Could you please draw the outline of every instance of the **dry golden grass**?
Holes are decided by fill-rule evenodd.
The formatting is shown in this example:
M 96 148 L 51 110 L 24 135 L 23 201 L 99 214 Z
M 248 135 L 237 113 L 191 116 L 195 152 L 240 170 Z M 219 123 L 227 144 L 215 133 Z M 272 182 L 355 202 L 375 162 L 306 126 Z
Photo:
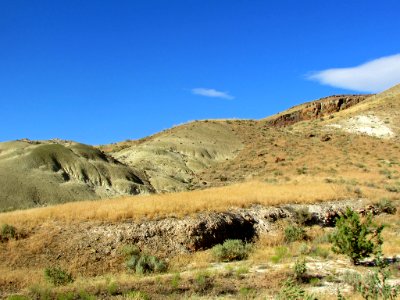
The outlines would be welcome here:
M 254 248 L 250 256 L 250 259 L 255 262 L 264 262 L 269 261 L 271 256 L 275 254 L 275 247 L 280 246 L 284 244 L 284 238 L 283 231 L 279 231 L 273 234 L 270 234 L 272 233 L 262 235 L 256 243 Z
M 400 206 L 398 206 L 396 214 L 392 215 L 387 215 L 385 214 L 377 217 L 377 222 L 386 226 L 382 232 L 382 236 L 384 241 L 382 248 L 382 250 L 385 256 L 398 256 L 400 253 L 400 234 L 399 236 L 400 228 Z
M 10 268 L 4 267 L 0 267 L 0 293 L 2 287 L 8 286 L 8 288 L 12 288 L 16 290 L 20 290 L 21 289 L 29 286 L 36 283 L 44 283 L 43 271 L 35 269 L 18 269 L 14 270 Z
M 169 263 L 169 268 L 170 272 L 181 272 L 190 269 L 199 269 L 208 267 L 213 260 L 213 258 L 210 249 L 205 251 L 200 251 L 192 253 L 188 253 L 182 254 L 172 257 Z
M 270 184 L 258 182 L 249 182 L 225 187 L 214 188 L 206 190 L 159 195 L 124 197 L 106 200 L 77 202 L 48 207 L 4 213 L 0 214 L 0 223 L 4 223 L 23 226 L 27 228 L 51 220 L 60 220 L 70 222 L 88 220 L 118 221 L 128 219 L 156 219 L 171 216 L 180 217 L 206 211 L 225 211 L 232 207 L 248 207 L 254 204 L 271 205 L 278 205 L 286 203 L 311 203 L 344 199 L 350 195 L 343 186 L 318 182 L 311 182 L 295 184 Z

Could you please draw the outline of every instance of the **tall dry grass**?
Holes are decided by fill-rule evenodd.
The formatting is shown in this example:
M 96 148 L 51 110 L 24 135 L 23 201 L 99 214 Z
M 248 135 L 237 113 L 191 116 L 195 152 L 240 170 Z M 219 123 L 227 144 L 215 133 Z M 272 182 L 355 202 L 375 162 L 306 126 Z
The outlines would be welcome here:
M 254 204 L 271 205 L 278 205 L 286 203 L 310 203 L 343 199 L 349 196 L 344 186 L 317 182 L 313 183 L 309 182 L 296 184 L 270 184 L 259 182 L 249 182 L 225 187 L 214 188 L 206 190 L 168 194 L 126 197 L 95 201 L 86 201 L 70 203 L 48 207 L 17 211 L 0 214 L 0 223 L 4 223 L 23 226 L 34 226 L 50 220 L 57 220 L 70 222 L 86 220 L 93 220 L 116 221 L 131 219 L 139 220 L 144 218 L 149 219 L 156 219 L 170 216 L 181 217 L 205 211 L 223 211 L 235 207 L 248 207 Z

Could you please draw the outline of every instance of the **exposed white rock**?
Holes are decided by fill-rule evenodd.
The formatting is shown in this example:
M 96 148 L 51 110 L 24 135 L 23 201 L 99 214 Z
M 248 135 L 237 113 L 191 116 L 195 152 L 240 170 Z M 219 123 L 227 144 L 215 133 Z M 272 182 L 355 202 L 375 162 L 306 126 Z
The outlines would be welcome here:
M 348 119 L 345 121 L 338 123 L 326 125 L 330 127 L 338 128 L 351 133 L 360 134 L 365 134 L 370 136 L 374 136 L 380 138 L 391 138 L 395 135 L 391 128 L 386 124 L 378 117 L 374 115 L 360 115 Z

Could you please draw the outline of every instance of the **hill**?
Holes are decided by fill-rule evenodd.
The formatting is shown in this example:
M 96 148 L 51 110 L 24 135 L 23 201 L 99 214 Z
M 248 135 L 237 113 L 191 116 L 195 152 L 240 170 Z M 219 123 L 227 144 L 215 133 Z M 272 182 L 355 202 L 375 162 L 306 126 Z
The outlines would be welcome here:
M 24 140 L 0 143 L 0 181 L 1 187 L 0 210 L 9 210 L 82 200 L 155 192 L 159 193 L 194 190 L 254 180 L 274 183 L 318 182 L 329 181 L 346 183 L 351 190 L 374 189 L 378 194 L 380 190 L 395 188 L 397 167 L 395 167 L 400 158 L 397 149 L 398 136 L 400 125 L 397 116 L 399 109 L 399 85 L 379 95 L 341 95 L 328 97 L 298 105 L 276 115 L 259 120 L 206 120 L 187 123 L 136 141 L 128 141 L 96 147 L 65 141 L 34 141 Z
M 212 169 L 203 170 L 199 175 L 202 179 L 215 185 L 224 185 L 232 182 L 245 181 L 249 179 L 280 183 L 289 182 L 319 181 L 323 180 L 328 181 L 341 182 L 360 189 L 373 187 L 385 189 L 397 184 L 398 165 L 400 158 L 398 147 L 400 128 L 400 87 L 397 86 L 381 94 L 366 97 L 357 104 L 344 109 L 329 110 L 327 114 L 323 112 L 323 104 L 321 110 L 316 109 L 318 102 L 313 102 L 266 119 L 254 122 L 245 122 L 235 121 L 241 125 L 236 127 L 242 138 L 244 147 L 234 159 L 219 164 Z M 321 101 L 340 103 L 344 97 L 332 97 Z M 296 118 L 297 122 L 287 122 Z
M 146 193 L 152 192 L 153 189 L 143 174 L 124 165 L 94 147 L 78 143 L 58 140 L 44 141 L 19 140 L 10 142 L 0 143 L 0 184 L 1 188 L 0 199 L 0 210 L 10 210 L 41 206 L 85 199 L 95 199 L 120 195 Z
M 377 224 L 384 224 L 382 252 L 392 273 L 386 287 L 399 285 L 400 225 L 399 221 L 400 165 L 399 140 L 400 85 L 380 94 L 360 96 L 355 95 L 333 96 L 302 104 L 279 114 L 260 120 L 209 120 L 193 122 L 172 128 L 141 140 L 94 147 L 66 141 L 17 141 L 0 144 L 1 188 L 5 191 L 8 208 L 20 203 L 23 208 L 76 200 L 80 197 L 95 199 L 109 195 L 115 198 L 95 201 L 81 201 L 0 213 L 0 297 L 11 299 L 178 299 L 186 297 L 244 299 L 272 299 L 285 288 L 284 283 L 296 277 L 295 268 L 304 262 L 302 278 L 297 278 L 291 291 L 312 293 L 321 299 L 336 299 L 338 289 L 348 299 L 358 299 L 355 281 L 370 277 L 374 263 L 372 259 L 364 261 L 362 265 L 354 266 L 343 256 L 331 251 L 331 236 L 336 218 L 349 206 L 362 217 L 371 212 Z M 239 239 L 247 243 L 245 261 L 221 262 L 215 255 L 215 245 L 224 243 L 227 239 Z M 138 260 L 145 266 L 163 259 L 168 266 L 168 273 L 147 276 L 139 275 Z M 53 270 L 55 274 L 70 273 L 73 282 L 60 286 L 50 283 L 43 270 Z M 150 193 L 156 190 L 152 195 L 114 197 L 131 193 Z
M 399 86 L 378 95 L 346 95 L 332 96 L 301 104 L 279 114 L 260 120 L 212 120 L 196 121 L 167 130 L 138 141 L 128 141 L 99 147 L 103 150 L 124 163 L 147 173 L 150 181 L 158 192 L 190 190 L 254 180 L 282 183 L 289 182 L 330 180 L 351 183 L 355 186 L 370 188 L 372 186 L 383 188 L 391 184 L 383 174 L 387 171 L 387 164 L 393 166 L 399 159 L 397 145 L 399 126 L 397 117 L 399 105 Z

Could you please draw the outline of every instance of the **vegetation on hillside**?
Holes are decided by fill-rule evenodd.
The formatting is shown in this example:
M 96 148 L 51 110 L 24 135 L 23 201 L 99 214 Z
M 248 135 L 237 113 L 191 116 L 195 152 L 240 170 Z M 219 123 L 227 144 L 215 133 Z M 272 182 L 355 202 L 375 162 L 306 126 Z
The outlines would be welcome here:
M 193 122 L 149 137 L 142 141 L 126 142 L 120 150 L 117 144 L 104 149 L 116 156 L 149 153 L 160 156 L 154 162 L 168 158 L 185 166 L 184 173 L 174 172 L 175 165 L 159 166 L 148 174 L 152 183 L 156 182 L 159 174 L 165 171 L 165 178 L 157 183 L 161 186 L 175 181 L 195 191 L 78 202 L 5 213 L 0 213 L 0 287 L 0 297 L 12 299 L 138 299 L 200 297 L 231 297 L 242 299 L 273 297 L 284 299 L 331 299 L 376 298 L 395 299 L 398 295 L 400 240 L 399 204 L 400 178 L 400 155 L 397 136 L 390 138 L 380 138 L 347 131 L 341 126 L 357 115 L 375 115 L 398 134 L 399 123 L 399 86 L 390 91 L 370 98 L 358 105 L 322 118 L 312 119 L 281 127 L 271 127 L 270 120 L 229 120 Z M 153 227 L 137 237 L 138 228 L 170 218 L 176 223 L 162 223 L 167 227 L 199 214 L 205 218 L 217 212 L 226 212 L 223 222 L 234 223 L 232 212 L 247 208 L 256 209 L 263 206 L 276 206 L 271 214 L 260 214 L 260 222 L 251 225 L 253 230 L 263 227 L 262 235 L 253 234 L 246 245 L 240 240 L 222 239 L 231 227 L 221 227 L 222 233 L 201 224 L 194 229 L 189 226 L 185 229 L 194 239 L 173 252 L 155 248 L 152 242 L 160 233 L 160 227 Z M 34 170 L 64 178 L 62 165 L 69 161 L 70 153 L 61 147 L 40 147 L 36 144 L 29 144 L 34 150 L 34 159 L 23 161 L 34 165 Z M 130 169 L 96 149 L 75 144 L 73 148 L 80 161 L 98 166 L 113 163 L 125 179 Z M 306 205 L 339 200 L 346 204 L 369 203 L 366 209 L 342 212 L 333 203 L 329 222 L 324 222 Z M 215 136 L 223 132 L 225 137 L 213 146 L 213 138 L 190 144 L 193 137 L 203 136 L 210 127 Z M 0 156 L 11 161 L 15 152 L 2 144 Z M 78 173 L 86 187 L 93 174 Z M 209 238 L 210 242 L 196 248 L 200 240 Z M 33 196 L 36 206 L 46 205 Z M 204 234 L 189 231 L 205 228 Z M 250 217 L 243 212 L 243 220 L 250 222 Z M 165 242 L 174 237 L 165 235 Z M 294 209 L 292 204 L 303 204 Z M 149 145 L 150 152 L 143 151 Z M 244 228 L 234 227 L 238 232 Z

